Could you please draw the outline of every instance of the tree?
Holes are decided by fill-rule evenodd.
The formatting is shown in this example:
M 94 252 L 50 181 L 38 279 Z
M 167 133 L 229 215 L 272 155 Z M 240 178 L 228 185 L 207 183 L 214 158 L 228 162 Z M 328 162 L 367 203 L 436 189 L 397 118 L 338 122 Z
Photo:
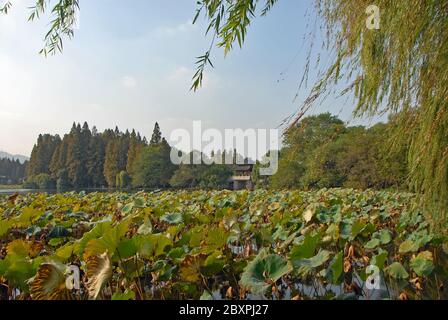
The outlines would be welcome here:
M 118 160 L 119 144 L 117 139 L 112 139 L 114 140 L 110 140 L 107 146 L 105 154 L 104 172 L 104 176 L 107 183 L 109 187 L 115 187 L 116 177 L 119 171 L 118 166 Z
M 180 164 L 178 168 L 170 179 L 169 183 L 172 187 L 179 188 L 192 188 L 198 186 L 199 175 L 198 174 L 200 170 L 199 165 L 185 164 Z
M 106 183 L 103 172 L 104 171 L 105 151 L 105 144 L 103 139 L 99 133 L 98 135 L 97 129 L 93 126 L 91 139 L 89 143 L 87 165 L 87 173 L 89 177 L 90 181 L 90 185 L 94 187 L 100 187 L 105 185 Z
M 58 172 L 58 174 L 56 186 L 57 190 L 62 191 L 66 190 L 70 188 L 70 185 L 69 178 L 67 170 L 63 169 Z
M 86 163 L 86 151 L 87 149 L 85 136 L 87 135 L 88 126 L 84 125 L 82 129 L 79 123 L 76 125 L 74 122 L 70 134 L 70 138 L 68 142 L 67 153 L 66 166 L 68 170 L 69 179 L 74 188 L 82 188 L 88 185 Z
M 31 164 L 28 169 L 28 182 L 33 183 L 34 177 L 40 174 L 49 174 L 53 182 L 60 180 L 61 172 L 64 172 L 63 184 L 65 189 L 69 186 L 77 188 L 92 187 L 101 187 L 107 184 L 111 187 L 115 187 L 117 174 L 132 167 L 136 158 L 145 144 L 145 140 L 134 129 L 131 134 L 128 130 L 123 134 L 116 126 L 115 130 L 107 129 L 101 134 L 94 126 L 91 131 L 86 121 L 81 128 L 80 124 L 73 123 L 70 133 L 64 135 L 62 141 L 58 135 L 53 136 L 48 134 L 40 135 L 32 153 Z M 64 178 L 67 173 L 67 179 Z
M 199 187 L 207 189 L 220 189 L 228 187 L 229 183 L 229 179 L 233 173 L 232 167 L 228 165 L 222 164 L 213 164 L 209 165 L 203 165 L 200 175 L 199 180 Z
M 317 147 L 327 144 L 334 140 L 340 134 L 345 130 L 344 123 L 336 117 L 328 113 L 324 113 L 316 116 L 311 116 L 303 119 L 303 121 L 297 124 L 295 128 L 289 131 L 285 136 L 284 147 L 280 153 L 278 173 L 271 177 L 271 185 L 275 188 L 290 188 L 309 187 L 303 178 L 307 171 L 307 162 L 314 159 L 308 160 Z
M 22 164 L 19 160 L 14 160 L 7 158 L 0 158 L 0 178 L 1 184 L 13 184 L 20 183 L 24 180 L 25 176 L 26 168 L 28 164 L 27 161 Z
M 122 189 L 129 187 L 131 182 L 131 178 L 130 177 L 126 171 L 122 171 L 116 175 L 116 187 Z
M 38 189 L 54 189 L 55 185 L 54 180 L 52 180 L 49 174 L 43 173 L 41 174 L 39 174 L 33 177 L 33 181 L 35 185 L 36 185 Z
M 179 165 L 170 180 L 170 185 L 179 188 L 193 188 L 198 187 L 206 189 L 220 189 L 228 187 L 229 183 L 229 179 L 233 173 L 233 165 L 219 164 L 205 164 L 203 161 L 207 156 L 199 151 L 193 150 L 188 156 L 190 160 L 190 164 L 183 164 Z M 216 152 L 216 156 L 222 156 L 221 152 Z M 212 152 L 211 157 L 215 156 L 215 152 Z
M 35 145 L 34 145 L 28 167 L 28 175 L 33 176 L 44 173 L 46 174 L 50 173 L 50 165 L 53 155 L 55 151 L 58 147 L 61 142 L 61 138 L 57 135 L 43 134 L 45 135 L 40 134 Z
M 174 164 L 171 161 L 170 156 L 171 148 L 164 138 L 161 143 L 156 145 L 151 144 L 143 149 L 135 164 L 135 171 L 132 182 L 133 186 L 138 187 L 147 187 L 152 188 L 169 186 L 169 182 L 176 168 Z
M 159 125 L 156 121 L 153 131 L 152 136 L 150 141 L 150 145 L 156 145 L 162 142 L 162 137 Z
M 389 149 L 386 142 L 395 124 L 392 118 L 388 124 L 379 124 L 367 129 L 363 126 L 347 127 L 338 119 L 328 114 L 322 114 L 317 116 L 305 117 L 294 130 L 290 130 L 284 147 L 280 153 L 279 171 L 269 179 L 272 187 L 277 188 L 301 188 L 308 189 L 338 187 L 345 187 L 361 189 L 374 188 L 378 189 L 391 188 L 406 189 L 406 160 L 407 146 L 403 145 L 399 148 Z

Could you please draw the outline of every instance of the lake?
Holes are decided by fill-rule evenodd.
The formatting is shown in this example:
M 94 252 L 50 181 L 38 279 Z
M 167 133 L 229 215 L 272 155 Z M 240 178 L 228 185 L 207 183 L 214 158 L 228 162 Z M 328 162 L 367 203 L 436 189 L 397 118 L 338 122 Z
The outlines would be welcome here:
M 37 193 L 43 193 L 52 194 L 72 192 L 85 192 L 86 194 L 90 193 L 99 192 L 117 192 L 134 193 L 142 191 L 151 192 L 159 191 L 164 190 L 174 190 L 169 188 L 159 188 L 137 189 L 131 189 L 97 188 L 73 189 L 66 189 L 61 191 L 56 189 L 36 189 L 14 188 L 9 189 L 0 189 L 0 195 L 12 195 L 18 193 L 18 194 Z
M 119 191 L 117 190 L 103 188 L 103 189 L 99 188 L 101 189 L 85 189 L 75 190 L 71 189 L 67 190 L 59 191 L 55 189 L 0 189 L 0 195 L 10 195 L 18 193 L 18 194 L 37 193 L 43 193 L 52 194 L 69 192 L 74 191 L 80 192 L 83 191 L 87 193 L 100 192 L 104 192 Z

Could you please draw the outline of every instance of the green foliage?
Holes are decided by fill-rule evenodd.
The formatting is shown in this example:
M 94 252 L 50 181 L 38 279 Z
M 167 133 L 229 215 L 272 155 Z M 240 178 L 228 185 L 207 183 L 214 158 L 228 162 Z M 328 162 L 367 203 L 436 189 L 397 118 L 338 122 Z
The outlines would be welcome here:
M 50 175 L 44 173 L 33 176 L 28 177 L 24 184 L 25 189 L 26 188 L 35 189 L 54 189 L 55 187 L 55 182 L 51 177 Z
M 211 164 L 213 165 L 208 165 L 204 166 L 202 171 L 199 177 L 199 187 L 206 189 L 215 189 L 226 188 L 229 183 L 229 179 L 232 175 L 233 172 L 230 166 L 215 164 Z
M 197 70 L 193 78 L 192 90 L 196 90 L 202 86 L 203 74 L 207 65 L 213 66 L 210 58 L 215 41 L 217 41 L 217 46 L 224 49 L 225 56 L 231 50 L 235 41 L 241 48 L 246 38 L 246 35 L 252 19 L 254 18 L 258 11 L 261 16 L 266 15 L 278 0 L 253 0 L 235 1 L 217 0 L 215 1 L 201 0 L 196 3 L 198 8 L 193 23 L 195 23 L 199 16 L 203 13 L 206 18 L 209 22 L 206 33 L 212 32 L 214 35 L 209 49 L 204 55 L 197 57 Z
M 252 298 L 285 299 L 288 291 L 307 299 L 328 299 L 335 296 L 324 290 L 309 290 L 310 287 L 338 286 L 342 297 L 368 298 L 352 291 L 355 283 L 362 287 L 368 265 L 378 265 L 387 285 L 380 287 L 394 300 L 404 291 L 410 299 L 446 299 L 446 293 L 440 290 L 440 284 L 447 281 L 446 236 L 430 231 L 429 225 L 422 222 L 423 215 L 415 206 L 418 199 L 412 194 L 370 190 L 359 192 L 349 189 L 324 189 L 310 192 L 298 191 L 169 191 L 131 194 L 123 193 L 103 193 L 29 194 L 19 195 L 14 204 L 5 196 L 0 196 L 0 242 L 4 247 L 0 261 L 0 278 L 5 285 L 21 289 L 21 299 L 89 298 L 110 299 L 194 299 L 215 297 L 228 298 Z M 60 291 L 61 275 L 69 264 L 82 264 L 81 291 Z M 412 250 L 403 250 L 403 244 L 408 242 Z
M 26 173 L 26 168 L 29 162 L 22 163 L 18 160 L 13 160 L 6 158 L 0 159 L 0 183 L 9 185 L 21 183 L 25 177 Z
M 61 191 L 66 190 L 70 187 L 70 183 L 68 174 L 67 170 L 63 169 L 60 169 L 58 173 L 57 183 L 56 184 L 57 190 Z
M 116 187 L 121 189 L 129 187 L 131 183 L 131 178 L 126 171 L 122 171 L 116 175 L 116 181 L 115 185 Z
M 180 164 L 178 168 L 170 179 L 169 183 L 172 187 L 179 188 L 189 188 L 198 186 L 200 167 L 197 165 L 192 165 Z
M 259 252 L 259 253 L 254 260 L 249 263 L 241 276 L 241 284 L 255 294 L 264 294 L 267 289 L 278 281 L 282 277 L 291 271 L 292 269 L 291 265 L 282 257 L 274 254 L 270 254 L 264 249 Z
M 61 138 L 57 135 L 54 136 L 47 134 L 43 135 L 39 135 L 37 141 L 32 150 L 30 159 L 27 171 L 28 176 L 35 176 L 39 174 L 50 174 L 50 164 L 52 159 L 52 155 L 59 146 L 61 142 Z
M 162 136 L 159 125 L 156 121 L 150 141 L 150 145 L 157 145 L 161 143 L 162 141 Z
M 135 173 L 132 182 L 133 186 L 138 187 L 145 187 L 154 188 L 168 186 L 172 175 L 174 173 L 175 167 L 172 163 L 170 157 L 171 148 L 164 139 L 160 144 L 154 145 L 150 145 L 144 148 L 141 153 L 135 164 Z
M 448 25 L 448 15 L 445 1 L 390 1 L 384 0 L 376 2 L 381 14 L 380 29 L 371 31 L 365 27 L 366 16 L 360 13 L 360 8 L 367 8 L 369 1 L 332 0 L 317 1 L 319 13 L 323 19 L 328 38 L 326 44 L 335 49 L 335 55 L 332 63 L 316 86 L 314 94 L 322 94 L 334 83 L 345 81 L 351 82 L 346 91 L 352 91 L 357 99 L 356 115 L 372 115 L 387 111 L 397 116 L 397 126 L 393 142 L 406 141 L 409 145 L 408 161 L 411 182 L 416 191 L 422 194 L 422 199 L 428 207 L 434 226 L 439 227 L 446 223 L 446 214 L 448 207 L 448 139 L 446 139 L 446 129 L 448 122 L 446 82 L 448 73 L 448 63 L 446 58 L 448 51 L 446 44 Z M 345 74 L 341 75 L 339 70 L 344 70 Z
M 409 277 L 409 275 L 408 273 L 401 263 L 397 262 L 395 262 L 390 265 L 390 266 L 386 268 L 387 273 L 392 277 L 396 279 L 405 279 Z
M 70 39 L 74 37 L 74 29 L 76 22 L 76 14 L 79 9 L 79 0 L 58 0 L 51 9 L 52 19 L 50 26 L 50 29 L 45 36 L 45 47 L 39 52 L 46 56 L 49 54 L 53 55 L 58 51 L 63 51 L 63 45 L 62 41 L 65 36 Z M 47 12 L 50 1 L 46 0 L 36 0 L 35 6 L 31 7 L 31 12 L 28 19 L 30 21 L 34 20 Z
M 213 164 L 207 164 L 203 161 L 207 156 L 197 151 L 192 151 L 189 155 L 191 164 L 180 164 L 170 180 L 170 185 L 177 188 L 191 188 L 214 189 L 218 189 L 227 188 L 229 184 L 229 180 L 233 173 L 233 165 L 221 164 L 211 163 Z M 193 164 L 197 162 L 200 164 Z
M 38 188 L 38 184 L 34 180 L 36 175 L 43 174 L 50 175 L 56 186 L 60 190 L 65 190 L 69 188 L 102 187 L 106 186 L 122 188 L 130 185 L 130 175 L 133 171 L 134 164 L 146 142 L 139 134 L 134 131 L 120 132 L 117 127 L 114 131 L 109 129 L 100 134 L 94 126 L 91 131 L 87 123 L 82 125 L 74 123 L 69 134 L 64 135 L 63 140 L 59 136 L 43 135 L 39 136 L 37 143 L 34 147 L 28 167 L 27 187 Z
M 389 188 L 399 188 L 404 189 L 406 185 L 406 145 L 392 151 L 387 146 L 387 140 L 394 123 L 392 118 L 389 124 L 378 124 L 368 129 L 361 127 L 346 127 L 341 120 L 327 113 L 316 116 L 305 117 L 294 129 L 289 130 L 286 136 L 285 145 L 280 154 L 279 169 L 277 173 L 269 179 L 273 188 L 296 188 L 315 189 L 327 187 L 347 187 L 359 189 L 374 188 L 378 189 Z

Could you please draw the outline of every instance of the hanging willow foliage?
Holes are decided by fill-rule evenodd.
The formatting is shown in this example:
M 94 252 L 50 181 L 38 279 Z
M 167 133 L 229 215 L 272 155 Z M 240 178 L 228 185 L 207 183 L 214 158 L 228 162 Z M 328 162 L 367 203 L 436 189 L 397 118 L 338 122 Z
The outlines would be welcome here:
M 421 195 L 435 225 L 446 223 L 448 203 L 448 1 L 434 0 L 413 0 L 401 1 L 379 0 L 374 3 L 380 10 L 380 24 L 378 30 L 371 30 L 366 27 L 366 15 L 364 11 L 373 2 L 370 0 L 317 0 L 317 6 L 328 32 L 327 42 L 337 51 L 337 58 L 317 85 L 317 91 L 322 92 L 332 83 L 349 79 L 354 79 L 349 89 L 353 91 L 357 99 L 356 116 L 369 116 L 384 112 L 394 113 L 399 121 L 396 134 L 408 141 L 410 146 L 409 153 L 410 179 L 411 187 Z M 340 77 L 340 70 L 344 70 L 346 77 Z

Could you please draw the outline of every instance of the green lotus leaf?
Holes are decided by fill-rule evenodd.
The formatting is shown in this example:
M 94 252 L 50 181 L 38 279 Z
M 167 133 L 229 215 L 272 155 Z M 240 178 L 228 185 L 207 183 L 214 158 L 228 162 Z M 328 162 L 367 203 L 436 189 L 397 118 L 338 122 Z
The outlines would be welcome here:
M 120 260 L 122 259 L 126 259 L 136 254 L 138 250 L 138 248 L 136 244 L 134 239 L 129 239 L 125 238 L 119 242 L 117 247 L 116 250 Z
M 143 197 L 136 197 L 133 202 L 133 206 L 137 208 L 144 208 L 145 206 L 146 201 L 145 200 Z
M 380 239 L 374 238 L 373 238 L 364 245 L 364 248 L 369 249 L 373 249 L 377 247 L 380 243 L 381 242 Z
M 64 242 L 64 238 L 53 238 L 48 241 L 48 245 L 52 246 L 53 247 L 57 247 Z
M 407 279 L 409 276 L 408 272 L 405 269 L 402 264 L 398 262 L 395 262 L 386 268 L 386 272 L 392 277 L 396 279 Z
M 112 295 L 111 300 L 135 300 L 135 292 L 130 290 L 127 290 L 123 293 L 116 292 Z
M 134 207 L 134 203 L 132 202 L 133 203 L 129 203 L 122 207 L 121 212 L 124 214 L 128 214 L 132 211 Z
M 43 212 L 37 209 L 29 207 L 26 207 L 22 209 L 22 213 L 18 216 L 14 218 L 14 224 L 18 227 L 25 227 L 30 226 L 32 222 L 43 214 Z
M 137 233 L 140 234 L 147 235 L 152 233 L 153 227 L 151 221 L 147 218 L 146 218 L 143 224 L 138 228 Z
M 381 244 L 383 244 L 384 245 L 389 243 L 392 239 L 392 237 L 390 231 L 386 229 L 384 229 L 380 231 L 379 240 L 380 238 Z
M 399 252 L 401 253 L 416 252 L 419 248 L 418 244 L 416 242 L 409 240 L 405 240 L 407 241 L 402 242 L 399 247 Z
M 164 235 L 162 234 L 151 234 L 149 235 L 136 237 L 134 241 L 137 248 L 137 252 L 143 257 L 148 258 L 156 257 L 164 254 L 167 247 L 172 245 L 172 240 Z
M 321 266 L 326 262 L 327 262 L 331 255 L 330 251 L 324 250 L 320 250 L 316 255 L 308 259 L 304 259 L 294 260 L 292 262 L 299 275 L 305 276 L 306 275 L 313 271 L 317 268 Z
M 119 257 L 117 255 L 116 250 L 121 240 L 125 235 L 129 228 L 131 221 L 130 219 L 126 220 L 123 220 L 115 226 L 109 229 L 98 239 L 94 239 L 89 241 L 86 246 L 83 255 L 85 260 L 90 256 L 98 255 L 106 252 L 110 252 L 113 256 L 114 260 L 119 260 Z
M 61 247 L 60 247 L 55 251 L 55 255 L 58 260 L 64 263 L 73 255 L 75 245 L 72 243 L 68 243 Z
M 292 271 L 292 265 L 282 257 L 274 254 L 269 254 L 267 249 L 262 249 L 259 253 L 246 267 L 241 277 L 240 284 L 248 289 L 255 294 L 262 294 L 273 284 L 282 277 Z
M 332 284 L 340 284 L 341 282 L 341 276 L 343 272 L 343 251 L 341 251 L 335 255 L 330 263 L 330 264 L 326 271 L 326 276 Z
M 0 220 L 0 237 L 3 237 L 9 230 L 12 227 L 13 223 L 12 221 L 5 219 L 4 220 Z
M 419 253 L 416 257 L 411 260 L 410 265 L 413 271 L 419 276 L 429 276 L 432 272 L 434 270 L 434 266 L 431 252 L 427 251 L 426 251 Z
M 388 256 L 388 252 L 383 250 L 380 250 L 378 254 L 372 257 L 370 264 L 373 265 L 377 266 L 379 269 L 383 269 L 384 266 Z
M 352 240 L 356 238 L 363 230 L 366 226 L 366 222 L 364 220 L 360 219 L 358 219 L 352 224 L 351 229 L 351 233 L 350 237 Z
M 313 256 L 315 253 L 316 249 L 320 242 L 322 237 L 320 232 L 316 232 L 318 233 L 309 234 L 305 235 L 302 241 L 298 244 L 293 246 L 289 255 L 289 259 L 292 260 L 297 260 L 305 258 L 309 258 Z
M 18 239 L 13 241 L 8 244 L 6 250 L 8 255 L 11 256 L 24 257 L 28 257 L 29 254 L 31 249 L 30 243 L 26 242 L 22 239 Z
M 213 297 L 208 290 L 204 290 L 203 294 L 201 295 L 200 300 L 213 300 Z
M 178 224 L 182 222 L 183 221 L 183 217 L 181 213 L 168 213 L 161 217 L 160 220 L 166 222 L 170 224 Z
M 211 276 L 220 272 L 222 272 L 224 266 L 226 261 L 225 260 L 223 255 L 221 251 L 215 251 L 215 252 L 208 256 L 205 261 L 202 269 L 202 273 L 207 276 Z

